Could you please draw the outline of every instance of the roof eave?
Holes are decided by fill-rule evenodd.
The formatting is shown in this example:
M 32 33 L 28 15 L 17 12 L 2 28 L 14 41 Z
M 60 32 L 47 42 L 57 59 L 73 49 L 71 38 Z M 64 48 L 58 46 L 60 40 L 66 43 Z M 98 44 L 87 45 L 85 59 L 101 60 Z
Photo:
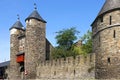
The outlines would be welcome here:
M 12 27 L 8 29 L 10 30 L 14 28 L 20 30 L 25 31 L 25 29 L 15 27 Z
M 35 19 L 44 23 L 48 23 L 44 20 L 43 20 L 33 17 L 29 17 L 25 19 L 25 23 L 27 20 L 34 19 Z

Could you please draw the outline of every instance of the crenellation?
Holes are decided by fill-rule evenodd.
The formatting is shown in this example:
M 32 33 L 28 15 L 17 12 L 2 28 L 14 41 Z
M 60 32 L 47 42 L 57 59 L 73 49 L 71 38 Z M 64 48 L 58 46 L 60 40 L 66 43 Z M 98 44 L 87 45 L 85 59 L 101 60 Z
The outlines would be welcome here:
M 67 57 L 66 60 L 68 64 L 68 65 L 73 63 L 73 57 Z
M 56 66 L 57 64 L 56 60 L 53 60 L 53 66 Z
M 91 60 L 92 62 L 91 55 L 91 54 L 88 54 L 87 60 L 87 64 L 91 64 L 92 63 Z
M 93 59 L 95 59 L 89 55 L 88 55 L 85 60 L 85 57 L 81 55 L 78 56 L 77 55 L 75 59 L 72 57 L 67 57 L 66 59 L 62 58 L 61 59 L 53 60 L 46 61 L 43 63 L 42 63 L 43 65 L 40 64 L 37 68 L 37 72 L 38 74 L 36 75 L 40 77 L 38 78 L 55 79 L 68 79 L 79 78 L 77 79 L 81 78 L 85 78 L 81 76 L 86 76 L 87 79 L 87 75 L 90 75 L 88 76 L 92 78 L 94 77 L 93 73 L 94 75 L 94 68 L 92 71 L 92 68 L 95 66 L 90 64 L 93 64 L 94 60 L 90 61 L 90 56 L 92 60 Z M 91 68 L 91 72 L 88 72 L 89 68 L 90 70 Z M 86 59 L 86 63 L 84 63 L 84 62 Z M 93 76 L 90 76 L 91 75 Z
M 65 59 L 63 58 L 60 59 L 61 63 L 61 67 L 65 65 Z
M 62 58 L 61 58 L 54 60 L 45 61 L 39 64 L 42 66 L 60 66 L 73 65 L 78 65 L 87 64 L 87 65 L 91 63 L 94 63 L 94 56 L 91 57 L 91 55 L 89 55 L 86 57 L 85 57 L 81 55 L 80 56 L 76 56 L 75 60 L 73 57 L 67 57 L 66 59 Z
M 55 60 L 56 67 L 57 66 L 59 66 L 60 62 L 59 63 L 59 59 Z

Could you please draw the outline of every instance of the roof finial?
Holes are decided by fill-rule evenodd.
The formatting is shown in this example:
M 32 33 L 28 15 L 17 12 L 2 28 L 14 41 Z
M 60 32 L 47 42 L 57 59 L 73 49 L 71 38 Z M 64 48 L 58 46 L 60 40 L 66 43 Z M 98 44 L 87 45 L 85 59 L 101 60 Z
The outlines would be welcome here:
M 19 18 L 17 18 L 19 22 L 20 18 L 19 14 L 17 14 L 17 16 Z
M 37 7 L 36 3 L 34 3 L 34 4 L 34 8 L 36 11 Z

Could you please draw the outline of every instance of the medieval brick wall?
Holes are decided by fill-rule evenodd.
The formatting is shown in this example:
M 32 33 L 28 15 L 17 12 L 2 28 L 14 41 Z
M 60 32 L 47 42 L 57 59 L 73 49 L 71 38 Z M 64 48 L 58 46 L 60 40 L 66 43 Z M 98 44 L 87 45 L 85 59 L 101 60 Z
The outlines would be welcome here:
M 39 64 L 37 68 L 37 75 L 36 79 L 44 80 L 48 80 L 48 79 L 52 80 L 54 79 L 59 80 L 57 79 L 62 80 L 66 80 L 66 79 L 70 80 L 79 79 L 77 80 L 84 79 L 94 79 L 95 77 L 95 71 L 94 73 L 95 63 L 94 65 L 95 61 L 95 57 L 93 53 L 91 57 L 91 55 L 88 55 L 85 59 L 85 57 L 81 55 L 76 57 L 76 59 L 75 59 L 72 57 L 68 57 L 65 59 L 60 59 L 47 61 Z

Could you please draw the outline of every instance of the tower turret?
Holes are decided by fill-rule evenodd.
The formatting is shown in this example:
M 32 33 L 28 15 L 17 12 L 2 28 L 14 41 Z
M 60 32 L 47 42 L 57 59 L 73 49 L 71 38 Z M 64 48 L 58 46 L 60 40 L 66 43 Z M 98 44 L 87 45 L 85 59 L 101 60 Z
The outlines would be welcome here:
M 19 79 L 20 78 L 20 74 L 19 65 L 16 61 L 16 55 L 18 54 L 19 50 L 19 43 L 18 36 L 24 32 L 25 31 L 23 26 L 21 22 L 19 20 L 16 22 L 15 23 L 9 30 L 10 30 L 10 79 Z
M 102 79 L 113 79 L 111 78 L 119 79 L 120 77 L 120 66 L 119 68 L 120 64 L 120 56 L 119 58 L 120 54 L 120 0 L 106 0 L 106 1 L 98 15 L 94 22 L 92 24 L 93 40 L 93 52 L 95 52 L 96 56 L 96 61 L 95 65 L 96 63 L 95 70 L 95 77 L 99 79 L 101 78 Z
M 46 51 L 45 49 L 46 45 L 45 30 L 46 25 L 46 21 L 41 17 L 35 7 L 35 10 L 27 17 L 25 21 L 26 21 L 26 44 L 25 49 L 26 47 L 25 51 L 26 49 L 25 54 L 25 68 L 27 73 L 26 78 L 29 79 L 35 79 L 36 77 L 36 70 L 37 64 L 38 64 L 43 61 L 45 61 L 45 57 Z

